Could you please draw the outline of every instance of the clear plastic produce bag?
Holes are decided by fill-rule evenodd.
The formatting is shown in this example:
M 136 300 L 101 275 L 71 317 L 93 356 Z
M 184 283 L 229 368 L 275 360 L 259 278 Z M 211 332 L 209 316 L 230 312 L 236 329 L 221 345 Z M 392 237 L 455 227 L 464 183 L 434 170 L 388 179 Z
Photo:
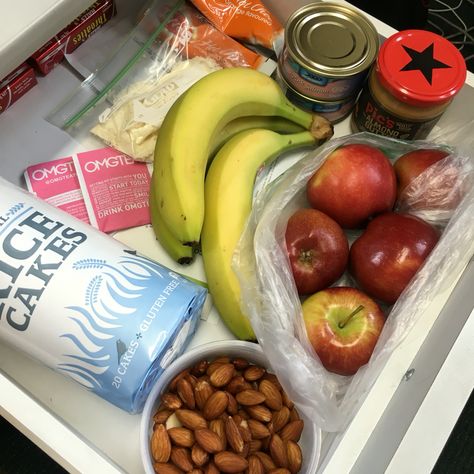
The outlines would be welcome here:
M 289 169 L 256 197 L 253 209 L 234 257 L 234 267 L 241 284 L 243 311 L 250 319 L 259 342 L 272 366 L 289 395 L 309 418 L 315 420 L 325 431 L 337 431 L 343 429 L 351 419 L 391 354 L 426 310 L 435 295 L 451 285 L 468 262 L 474 251 L 474 176 L 473 157 L 460 149 L 448 148 L 449 156 L 424 172 L 408 190 L 410 198 L 405 201 L 403 212 L 414 213 L 436 225 L 442 232 L 440 240 L 421 268 L 393 306 L 383 308 L 388 317 L 370 361 L 351 377 L 342 376 L 326 371 L 307 338 L 302 315 L 302 308 L 286 253 L 284 236 L 288 218 L 299 207 L 309 207 L 305 195 L 306 182 L 332 151 L 345 144 L 354 143 L 368 144 L 381 148 L 392 161 L 409 151 L 420 148 L 447 148 L 428 141 L 403 142 L 366 133 L 361 133 L 332 140 L 307 155 Z M 420 207 L 417 198 L 433 178 L 435 172 L 438 185 L 444 175 L 459 199 L 453 210 L 443 211 Z M 355 286 L 347 272 L 334 284 L 338 286 Z M 360 231 L 351 231 L 346 233 L 351 243 Z M 452 179 L 452 169 L 458 170 L 456 179 Z

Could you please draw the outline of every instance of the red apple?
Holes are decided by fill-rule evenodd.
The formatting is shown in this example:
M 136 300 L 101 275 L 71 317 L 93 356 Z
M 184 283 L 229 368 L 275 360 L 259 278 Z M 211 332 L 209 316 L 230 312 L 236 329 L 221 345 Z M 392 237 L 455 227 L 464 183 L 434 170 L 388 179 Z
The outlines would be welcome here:
M 332 219 L 323 213 L 314 209 L 298 209 L 288 220 L 285 234 L 286 246 L 295 283 L 300 295 L 309 294 L 329 286 L 341 276 L 345 269 L 348 261 L 349 249 L 348 241 L 341 227 Z
M 312 207 L 325 213 L 334 219 L 344 228 L 352 228 L 361 227 L 372 215 L 392 210 L 396 197 L 396 177 L 392 164 L 382 151 L 372 146 L 363 144 L 350 144 L 338 148 L 328 156 L 322 165 L 307 182 L 306 191 L 308 201 Z
M 373 297 L 389 304 L 393 304 L 398 298 L 434 247 L 439 239 L 439 233 L 434 227 L 422 220 L 409 214 L 385 213 L 373 219 L 359 238 L 352 244 L 350 252 L 350 271 L 360 288 Z
M 450 153 L 444 150 L 427 148 L 412 151 L 405 154 L 396 161 L 394 167 L 398 182 L 398 205 L 402 208 L 454 210 L 461 200 L 461 190 L 458 182 L 459 176 L 459 171 L 453 163 L 445 166 L 441 171 L 424 173 L 427 169 L 446 157 Z M 424 176 L 412 187 L 407 188 L 423 172 Z
M 350 287 L 332 287 L 316 293 L 305 300 L 302 305 L 304 321 L 309 340 L 324 367 L 329 371 L 342 375 L 354 375 L 358 369 L 369 361 L 385 322 L 385 317 L 381 309 L 376 302 L 360 290 Z

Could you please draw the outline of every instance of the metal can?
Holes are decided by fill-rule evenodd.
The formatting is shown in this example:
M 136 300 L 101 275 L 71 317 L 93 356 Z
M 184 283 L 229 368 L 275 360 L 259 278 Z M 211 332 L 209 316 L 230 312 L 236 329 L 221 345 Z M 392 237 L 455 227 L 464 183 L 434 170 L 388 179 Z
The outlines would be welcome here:
M 436 123 L 464 84 L 466 76 L 466 65 L 463 56 L 453 44 L 441 36 L 431 32 L 422 30 L 404 30 L 387 38 L 380 49 L 378 57 L 354 109 L 351 121 L 351 127 L 354 132 L 367 131 L 377 134 L 407 140 L 426 138 Z
M 282 75 L 296 91 L 316 100 L 338 100 L 353 96 L 359 91 L 370 67 L 377 54 L 379 43 L 377 31 L 372 23 L 357 10 L 342 4 L 326 2 L 319 2 L 306 5 L 293 13 L 288 20 L 285 29 L 285 44 L 279 60 Z
M 357 94 L 340 100 L 328 101 L 317 100 L 300 93 L 290 86 L 278 69 L 276 79 L 288 99 L 294 104 L 301 108 L 320 115 L 324 117 L 333 124 L 340 122 L 350 114 L 353 108 L 357 98 Z

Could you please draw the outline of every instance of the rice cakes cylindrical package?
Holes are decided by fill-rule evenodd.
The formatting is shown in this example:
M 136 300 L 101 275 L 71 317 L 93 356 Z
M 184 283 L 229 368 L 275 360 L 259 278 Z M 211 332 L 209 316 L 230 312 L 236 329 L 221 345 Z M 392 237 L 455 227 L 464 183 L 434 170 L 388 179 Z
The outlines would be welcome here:
M 24 352 L 55 370 L 69 376 L 91 391 L 128 412 L 137 413 L 141 411 L 150 388 L 167 365 L 182 353 L 195 329 L 207 294 L 204 288 L 130 249 L 116 240 L 0 178 L 0 339 Z

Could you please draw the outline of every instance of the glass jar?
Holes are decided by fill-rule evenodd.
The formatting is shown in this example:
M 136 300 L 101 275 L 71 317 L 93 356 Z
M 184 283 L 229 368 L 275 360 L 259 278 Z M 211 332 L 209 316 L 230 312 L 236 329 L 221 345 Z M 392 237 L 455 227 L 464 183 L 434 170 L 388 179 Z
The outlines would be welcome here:
M 377 134 L 402 139 L 425 139 L 463 85 L 466 77 L 466 67 L 464 59 L 454 45 L 439 35 L 424 30 L 406 30 L 389 37 L 383 44 L 368 79 L 358 100 L 351 117 L 351 127 L 354 132 L 367 131 Z

